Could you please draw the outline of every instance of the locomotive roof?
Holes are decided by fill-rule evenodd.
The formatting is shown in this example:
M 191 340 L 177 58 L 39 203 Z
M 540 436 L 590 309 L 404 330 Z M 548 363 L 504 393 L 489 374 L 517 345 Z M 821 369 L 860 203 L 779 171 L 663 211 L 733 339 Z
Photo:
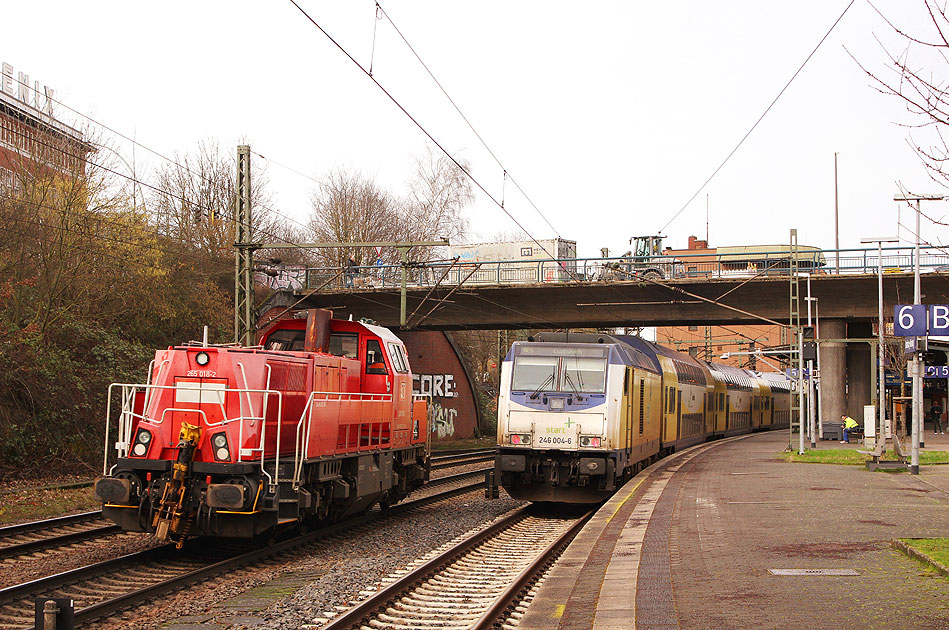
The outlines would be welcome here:
M 543 332 L 536 335 L 533 339 L 539 343 L 557 343 L 564 344 L 568 343 L 599 344 L 613 344 L 624 364 L 642 368 L 655 372 L 659 370 L 658 364 L 651 353 L 646 352 L 629 342 L 632 337 L 592 333 L 555 333 Z
M 745 388 L 753 388 L 756 375 L 749 371 L 742 368 L 717 363 L 706 362 L 706 364 L 712 372 L 713 377 L 726 383 Z
M 680 382 L 705 385 L 707 381 L 706 372 L 702 363 L 690 355 L 663 346 L 638 337 L 623 337 L 650 354 L 654 357 L 661 355 L 670 359 Z

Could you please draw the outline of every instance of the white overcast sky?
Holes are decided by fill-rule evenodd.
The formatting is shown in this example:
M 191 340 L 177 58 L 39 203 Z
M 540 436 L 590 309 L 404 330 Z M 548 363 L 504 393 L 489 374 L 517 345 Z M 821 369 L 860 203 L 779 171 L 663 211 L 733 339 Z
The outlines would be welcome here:
M 655 233 L 677 213 L 754 123 L 844 9 L 850 0 L 593 1 L 589 2 L 384 0 L 381 4 L 503 164 L 563 238 L 577 240 L 580 256 L 597 256 L 602 246 L 617 254 L 627 249 L 629 236 Z M 242 138 L 265 157 L 318 179 L 336 166 L 361 171 L 395 194 L 403 194 L 411 171 L 411 156 L 423 153 L 428 141 L 374 84 L 287 0 L 256 1 L 218 0 L 160 2 L 32 0 L 4 5 L 0 59 L 52 89 L 65 104 L 163 154 L 193 150 L 201 140 L 215 139 L 231 152 Z M 913 192 L 943 192 L 928 176 L 906 142 L 909 115 L 896 99 L 878 93 L 844 47 L 870 69 L 884 75 L 886 58 L 877 38 L 897 51 L 903 46 L 865 0 L 858 0 L 765 119 L 710 184 L 666 230 L 668 246 L 683 247 L 689 234 L 706 235 L 706 193 L 711 245 L 787 243 L 789 228 L 797 228 L 801 244 L 834 247 L 834 153 L 839 151 L 840 247 L 859 247 L 860 237 L 896 235 L 911 241 L 912 233 L 897 226 L 897 181 Z M 361 63 L 368 67 L 375 33 L 374 77 L 452 154 L 468 161 L 477 180 L 500 201 L 503 172 L 435 87 L 385 19 L 376 22 L 371 0 L 299 0 L 304 9 Z M 313 182 L 271 162 L 266 166 L 277 210 L 303 223 L 307 220 Z M 518 228 L 482 193 L 468 210 L 474 242 Z M 922 0 L 877 0 L 876 7 L 909 31 L 928 28 Z M 504 206 L 538 239 L 556 235 L 509 183 Z M 147 182 L 159 160 L 137 148 L 136 160 Z M 924 223 L 923 240 L 947 242 L 946 229 Z M 929 214 L 949 217 L 949 203 L 929 204 Z M 132 147 L 119 139 L 114 145 L 129 157 Z M 82 126 L 88 122 L 65 114 L 63 118 Z

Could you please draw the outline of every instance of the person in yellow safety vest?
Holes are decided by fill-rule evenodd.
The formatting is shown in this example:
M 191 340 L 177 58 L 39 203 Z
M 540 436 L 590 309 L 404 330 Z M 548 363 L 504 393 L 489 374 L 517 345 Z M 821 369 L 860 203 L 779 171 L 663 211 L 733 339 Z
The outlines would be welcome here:
M 845 414 L 841 416 L 843 432 L 843 440 L 839 443 L 849 443 L 849 431 L 853 430 L 859 426 L 857 422 L 851 417 Z

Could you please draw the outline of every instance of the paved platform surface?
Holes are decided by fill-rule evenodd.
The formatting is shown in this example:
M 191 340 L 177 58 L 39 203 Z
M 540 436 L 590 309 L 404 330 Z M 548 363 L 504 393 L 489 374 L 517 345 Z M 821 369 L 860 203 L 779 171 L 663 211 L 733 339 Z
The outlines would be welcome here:
M 949 629 L 949 580 L 891 547 L 894 538 L 949 536 L 949 465 L 922 467 L 920 474 L 867 471 L 864 467 L 817 464 L 788 464 L 777 457 L 790 442 L 786 430 L 722 440 L 677 453 L 644 471 L 607 502 L 571 545 L 541 587 L 518 627 L 522 630 L 575 630 L 731 628 Z M 926 450 L 949 450 L 949 436 L 926 433 Z M 769 571 L 783 569 L 826 570 L 850 575 L 777 575 Z M 821 441 L 817 448 L 854 448 L 858 446 Z

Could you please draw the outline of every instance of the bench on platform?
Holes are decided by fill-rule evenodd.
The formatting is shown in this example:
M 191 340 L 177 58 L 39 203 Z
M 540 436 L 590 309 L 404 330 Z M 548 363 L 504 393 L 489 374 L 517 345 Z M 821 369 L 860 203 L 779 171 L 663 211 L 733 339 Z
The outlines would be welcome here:
M 841 441 L 843 438 L 843 431 L 842 426 L 838 423 L 823 422 L 821 428 L 821 439 L 826 440 L 830 440 Z M 859 426 L 849 431 L 849 436 L 852 438 L 859 438 L 861 441 L 864 437 L 864 428 Z

